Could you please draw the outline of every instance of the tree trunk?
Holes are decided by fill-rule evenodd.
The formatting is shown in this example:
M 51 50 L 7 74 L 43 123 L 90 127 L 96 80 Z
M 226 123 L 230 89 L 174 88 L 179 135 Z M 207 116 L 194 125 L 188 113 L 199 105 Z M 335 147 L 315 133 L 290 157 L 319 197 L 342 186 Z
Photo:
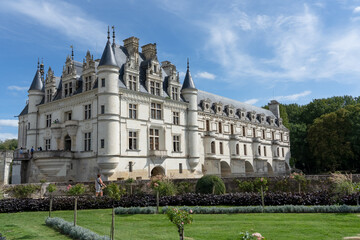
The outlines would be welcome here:
M 263 186 L 261 186 L 261 197 L 263 212 L 264 210 L 264 205 L 265 207 L 264 201 L 264 197 Z
M 184 240 L 184 228 L 179 226 L 178 229 L 180 240 Z
M 113 206 L 112 213 L 112 217 L 111 232 L 111 240 L 112 240 L 116 239 L 114 237 L 115 223 L 115 209 Z
M 74 212 L 74 226 L 76 226 L 77 222 L 77 197 L 75 197 Z
M 159 211 L 159 192 L 157 189 L 156 196 L 156 212 L 158 215 Z
M 51 217 L 52 206 L 53 198 L 51 194 L 50 198 L 49 211 L 49 217 Z

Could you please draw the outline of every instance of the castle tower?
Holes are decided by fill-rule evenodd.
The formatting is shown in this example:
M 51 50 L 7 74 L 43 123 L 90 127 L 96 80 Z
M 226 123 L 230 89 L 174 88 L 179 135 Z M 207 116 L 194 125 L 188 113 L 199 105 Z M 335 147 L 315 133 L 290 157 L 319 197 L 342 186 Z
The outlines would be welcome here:
M 110 177 L 114 172 L 119 162 L 120 150 L 120 111 L 119 88 L 119 68 L 116 62 L 115 56 L 110 41 L 110 35 L 108 31 L 108 40 L 98 66 L 98 123 L 98 141 L 97 145 L 98 159 L 97 158 L 98 164 L 101 169 L 101 173 L 105 175 L 106 178 Z
M 28 91 L 28 111 L 27 136 L 26 147 L 27 149 L 31 149 L 31 147 L 37 148 L 38 146 L 38 141 L 37 137 L 38 131 L 38 120 L 39 122 L 38 115 L 38 109 L 37 105 L 41 102 L 44 96 L 44 89 L 42 76 L 39 65 L 39 61 L 38 63 L 38 67 L 31 85 Z
M 197 118 L 198 120 L 197 105 L 197 94 L 198 90 L 196 88 L 191 76 L 189 68 L 189 60 L 187 63 L 187 70 L 185 78 L 182 86 L 181 93 L 184 98 L 189 104 L 187 115 L 187 127 L 188 133 L 187 137 L 188 155 L 188 162 L 191 170 L 195 170 L 196 167 L 199 163 L 199 148 L 198 146 L 199 142 L 198 125 Z

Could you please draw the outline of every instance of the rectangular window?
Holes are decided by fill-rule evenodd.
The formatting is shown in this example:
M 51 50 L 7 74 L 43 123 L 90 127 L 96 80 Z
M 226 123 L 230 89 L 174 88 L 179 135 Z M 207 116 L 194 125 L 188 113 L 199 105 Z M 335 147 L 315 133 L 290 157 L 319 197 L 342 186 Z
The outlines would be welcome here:
M 68 94 L 68 84 L 64 84 L 64 94 L 66 98 Z
M 179 125 L 179 112 L 173 112 L 173 124 L 175 125 Z
M 136 76 L 129 75 L 129 79 L 128 86 L 130 90 L 132 90 L 136 91 L 137 89 Z
M 133 172 L 132 166 L 133 168 L 133 162 L 131 161 L 129 161 L 129 172 Z
M 256 137 L 256 130 L 257 129 L 253 128 L 253 137 Z
M 210 120 L 206 120 L 206 131 L 210 131 Z
M 51 148 L 51 139 L 46 139 L 45 142 L 45 148 L 46 150 L 50 150 Z
M 129 131 L 129 150 L 137 150 L 137 132 L 135 131 Z
M 280 141 L 283 142 L 283 133 L 280 133 Z
M 154 95 L 155 95 L 155 82 L 151 81 L 150 84 L 150 93 Z
M 282 157 L 284 157 L 284 148 L 282 148 Z
M 183 173 L 182 163 L 179 163 L 179 172 L 180 174 Z
M 46 127 L 51 127 L 51 114 L 47 115 L 46 116 Z
M 172 87 L 172 99 L 174 100 L 178 100 L 178 88 L 174 87 Z
M 134 119 L 138 118 L 137 117 L 137 105 L 135 104 L 129 104 L 129 118 Z
M 90 119 L 91 117 L 91 104 L 87 104 L 89 105 L 85 105 L 84 108 L 84 119 Z
M 244 136 L 246 136 L 246 131 L 245 126 L 242 127 L 243 135 Z
M 105 140 L 103 139 L 101 139 L 101 145 L 100 143 L 102 149 L 103 148 L 105 147 Z
M 222 133 L 222 124 L 220 121 L 218 124 L 218 129 L 219 127 L 218 132 L 221 133 Z
M 52 89 L 48 89 L 47 91 L 47 95 L 46 96 L 47 102 L 51 102 L 52 98 Z
M 105 105 L 101 105 L 101 114 L 104 114 L 105 112 Z
M 73 93 L 72 88 L 72 82 L 70 82 L 69 85 L 69 96 L 72 95 L 72 91 Z
M 91 90 L 91 87 L 92 83 L 91 85 L 92 81 L 91 76 L 87 77 L 85 79 L 85 91 L 87 91 Z
M 101 87 L 105 87 L 105 78 L 102 78 L 101 81 Z
M 162 105 L 157 103 L 151 103 L 151 117 L 152 119 L 156 119 L 161 120 L 162 118 Z
M 244 154 L 246 157 L 247 153 L 247 148 L 246 144 L 243 145 L 244 149 Z
M 221 141 L 219 144 L 220 150 L 220 154 L 223 154 L 223 143 Z
M 68 120 L 72 120 L 72 112 L 66 112 L 65 115 L 65 119 Z
M 233 136 L 234 133 L 234 125 L 232 123 L 230 126 L 230 131 Z
M 265 130 L 262 130 L 262 138 L 265 139 Z
M 178 135 L 174 135 L 173 138 L 173 152 L 180 152 L 180 136 Z
M 85 133 L 84 136 L 84 151 L 90 151 L 91 149 L 91 133 L 89 132 L 90 133 Z
M 272 134 L 272 140 L 275 140 L 275 136 L 273 131 Z
M 150 129 L 150 150 L 159 150 L 159 129 Z
M 161 88 L 160 87 L 160 83 L 156 82 L 155 87 L 155 92 L 157 96 L 158 96 L 162 95 L 160 93 Z

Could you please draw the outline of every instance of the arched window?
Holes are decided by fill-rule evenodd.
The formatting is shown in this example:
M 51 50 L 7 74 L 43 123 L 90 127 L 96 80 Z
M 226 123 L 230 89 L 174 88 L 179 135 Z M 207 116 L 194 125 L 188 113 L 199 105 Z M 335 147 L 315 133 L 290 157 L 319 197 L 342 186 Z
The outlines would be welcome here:
M 264 156 L 268 155 L 266 153 L 266 146 L 264 146 Z
M 213 142 L 215 141 L 211 142 L 211 153 L 215 154 L 216 153 L 215 146 L 215 142 Z
M 239 144 L 236 144 L 236 155 L 239 155 L 240 153 Z

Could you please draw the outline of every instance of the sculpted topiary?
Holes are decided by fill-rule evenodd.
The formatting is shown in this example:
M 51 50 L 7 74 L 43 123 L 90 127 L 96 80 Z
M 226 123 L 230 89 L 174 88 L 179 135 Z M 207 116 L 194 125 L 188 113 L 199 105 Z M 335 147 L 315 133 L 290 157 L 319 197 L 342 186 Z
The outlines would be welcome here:
M 209 194 L 224 194 L 226 190 L 224 183 L 220 177 L 213 175 L 205 175 L 197 181 L 196 188 L 196 193 Z

